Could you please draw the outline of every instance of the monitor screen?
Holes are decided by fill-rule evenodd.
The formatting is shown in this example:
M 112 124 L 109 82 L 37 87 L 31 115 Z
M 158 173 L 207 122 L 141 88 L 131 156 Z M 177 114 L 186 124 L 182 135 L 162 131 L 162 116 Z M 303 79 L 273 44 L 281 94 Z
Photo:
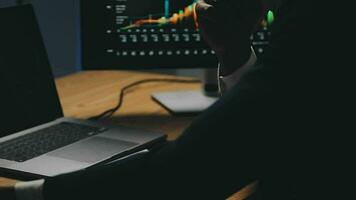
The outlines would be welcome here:
M 217 66 L 217 60 L 213 52 L 203 40 L 196 26 L 193 5 L 195 0 L 94 0 L 92 1 L 81 1 L 82 31 L 82 64 L 84 69 L 92 69 L 111 68 L 115 69 L 150 68 L 204 68 Z
M 82 0 L 81 5 L 82 61 L 82 69 L 136 69 L 159 68 L 212 68 L 217 67 L 217 59 L 214 53 L 204 41 L 197 28 L 196 17 L 194 10 L 194 5 L 197 0 L 98 0 L 86 1 Z M 262 23 L 262 28 L 251 37 L 256 54 L 263 54 L 264 48 L 268 43 L 270 33 L 267 27 L 273 18 L 270 11 Z

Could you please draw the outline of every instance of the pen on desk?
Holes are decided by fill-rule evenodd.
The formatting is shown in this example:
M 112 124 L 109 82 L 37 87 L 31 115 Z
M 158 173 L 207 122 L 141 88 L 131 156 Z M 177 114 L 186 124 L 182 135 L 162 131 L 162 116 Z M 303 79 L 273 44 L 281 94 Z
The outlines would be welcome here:
M 145 149 L 138 151 L 122 157 L 118 156 L 114 156 L 105 160 L 106 161 L 101 162 L 83 169 L 77 170 L 77 172 L 81 171 L 85 171 L 99 168 L 107 165 L 114 164 L 119 164 L 129 160 L 130 159 L 135 159 L 139 160 L 139 158 L 144 158 L 142 157 L 146 155 L 151 152 L 149 151 L 151 150 Z
M 147 149 L 143 149 L 143 150 L 136 152 L 133 153 L 123 157 L 121 157 L 117 159 L 110 160 L 109 162 L 104 163 L 104 165 L 107 165 L 119 162 L 124 161 L 128 159 L 132 159 L 148 154 L 150 151 Z
M 109 165 L 112 164 L 119 164 L 129 160 L 135 159 L 139 160 L 139 158 L 144 158 L 142 157 L 146 155 L 151 152 L 149 151 L 151 150 L 145 149 L 138 151 L 122 157 L 118 156 L 114 156 L 110 158 L 107 159 L 107 160 L 92 166 L 88 167 L 82 170 L 89 170 L 99 168 L 103 166 Z M 81 171 L 80 169 L 79 171 Z

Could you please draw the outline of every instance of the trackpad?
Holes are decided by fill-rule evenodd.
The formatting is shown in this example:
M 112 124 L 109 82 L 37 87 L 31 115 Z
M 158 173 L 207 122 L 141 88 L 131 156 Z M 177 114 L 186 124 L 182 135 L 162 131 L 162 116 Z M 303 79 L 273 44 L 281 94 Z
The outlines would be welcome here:
M 93 163 L 109 158 L 114 155 L 118 154 L 131 148 L 137 145 L 136 143 L 118 140 L 109 139 L 101 137 L 93 137 L 93 138 L 68 146 L 48 154 L 49 155 L 62 158 L 78 161 L 82 162 Z

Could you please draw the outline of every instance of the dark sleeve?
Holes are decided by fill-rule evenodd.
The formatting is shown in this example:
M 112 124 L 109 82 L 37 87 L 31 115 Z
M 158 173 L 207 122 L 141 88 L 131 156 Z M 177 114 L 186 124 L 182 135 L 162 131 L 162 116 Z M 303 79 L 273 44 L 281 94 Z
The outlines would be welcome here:
M 272 118 L 269 111 L 274 108 L 275 104 L 273 77 L 271 71 L 261 65 L 259 65 L 244 77 L 239 85 L 234 88 L 192 123 L 177 140 L 167 143 L 164 147 L 147 157 L 132 160 L 122 164 L 112 165 L 60 176 L 46 180 L 44 187 L 44 195 L 46 200 L 65 199 L 101 199 L 115 197 L 119 199 L 222 199 L 229 196 L 245 185 L 259 178 L 261 171 L 262 165 L 266 164 L 265 159 L 269 152 L 266 145 L 270 146 L 266 136 L 270 131 L 270 122 Z

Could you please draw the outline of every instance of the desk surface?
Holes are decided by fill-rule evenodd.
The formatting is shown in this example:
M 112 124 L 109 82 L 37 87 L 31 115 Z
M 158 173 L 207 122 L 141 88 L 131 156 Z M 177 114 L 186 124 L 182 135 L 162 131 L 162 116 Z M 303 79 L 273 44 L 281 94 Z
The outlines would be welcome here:
M 120 90 L 125 86 L 136 81 L 153 78 L 172 78 L 172 76 L 144 73 L 121 71 L 92 71 L 88 72 L 83 72 L 58 79 L 56 82 L 58 90 L 65 116 L 79 118 L 87 118 L 99 114 L 104 111 L 115 106 L 118 100 Z M 161 91 L 166 91 L 192 89 L 200 89 L 200 84 L 166 83 L 147 83 L 134 88 L 125 95 L 124 102 L 121 109 L 108 121 L 115 123 L 167 133 L 170 139 L 176 138 L 187 125 L 192 121 L 193 117 L 173 117 L 164 109 L 152 100 L 150 95 L 154 92 Z
M 98 114 L 116 105 L 119 93 L 122 88 L 129 84 L 140 80 L 152 78 L 172 78 L 172 76 L 154 74 L 123 71 L 87 71 L 60 78 L 56 80 L 57 88 L 65 116 L 85 119 Z M 200 84 L 196 83 L 147 83 L 136 87 L 125 95 L 124 102 L 121 109 L 108 120 L 113 123 L 136 127 L 151 130 L 168 134 L 168 139 L 174 139 L 188 126 L 194 117 L 176 117 L 171 115 L 159 105 L 152 100 L 150 95 L 154 92 L 178 90 L 201 89 Z M 234 199 L 243 199 L 254 188 L 247 187 L 236 195 Z M 0 186 L 7 185 L 12 185 L 16 181 L 0 177 Z

